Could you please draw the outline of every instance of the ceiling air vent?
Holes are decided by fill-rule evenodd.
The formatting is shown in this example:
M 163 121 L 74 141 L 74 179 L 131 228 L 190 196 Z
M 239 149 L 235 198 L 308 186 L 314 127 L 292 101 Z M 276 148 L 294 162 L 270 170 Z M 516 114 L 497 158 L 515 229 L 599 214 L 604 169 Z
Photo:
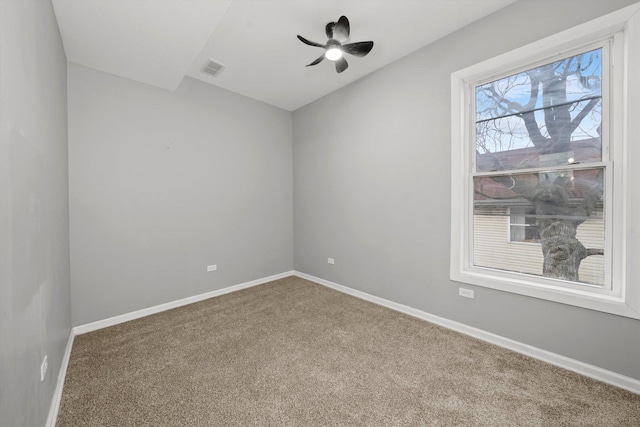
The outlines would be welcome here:
M 214 77 L 217 77 L 225 68 L 225 66 L 212 60 L 209 60 L 203 67 L 201 70 L 202 72 Z

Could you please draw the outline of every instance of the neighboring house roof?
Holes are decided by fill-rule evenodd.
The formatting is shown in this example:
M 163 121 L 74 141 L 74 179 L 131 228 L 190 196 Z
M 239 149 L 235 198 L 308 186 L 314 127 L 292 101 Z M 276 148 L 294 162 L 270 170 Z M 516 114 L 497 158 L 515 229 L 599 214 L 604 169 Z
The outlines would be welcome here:
M 570 158 L 574 158 L 574 163 L 589 163 L 600 162 L 602 158 L 602 145 L 599 138 L 591 138 L 589 139 L 573 141 L 569 144 L 570 151 L 554 153 L 545 153 L 541 150 L 535 147 L 529 147 L 503 151 L 495 152 L 478 153 L 476 157 L 476 167 L 478 171 L 512 171 L 518 169 L 523 169 L 544 166 L 554 166 L 559 164 L 559 161 L 565 161 Z
M 571 142 L 570 151 L 561 153 L 541 154 L 539 150 L 534 147 L 525 148 L 494 153 L 479 153 L 476 158 L 477 170 L 482 171 L 505 171 L 499 177 L 493 176 L 474 177 L 474 202 L 478 204 L 500 206 L 525 206 L 531 204 L 518 188 L 528 188 L 532 189 L 545 182 L 552 183 L 557 179 L 564 176 L 570 204 L 579 204 L 587 193 L 602 192 L 597 183 L 603 183 L 603 178 L 599 177 L 601 170 L 596 168 L 567 170 L 553 170 L 548 172 L 524 173 L 518 173 L 517 169 L 545 166 L 553 166 L 565 164 L 585 164 L 601 162 L 601 145 L 599 139 L 586 140 Z

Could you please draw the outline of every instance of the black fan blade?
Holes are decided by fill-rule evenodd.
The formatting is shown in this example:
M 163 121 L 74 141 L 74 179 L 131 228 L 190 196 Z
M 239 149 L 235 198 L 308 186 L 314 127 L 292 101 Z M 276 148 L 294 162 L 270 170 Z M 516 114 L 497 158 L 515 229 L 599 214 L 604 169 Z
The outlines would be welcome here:
M 324 53 L 323 55 L 322 55 L 311 63 L 305 66 L 307 67 L 316 65 L 322 61 L 325 57 Z
M 333 37 L 335 25 L 337 23 L 333 22 L 329 22 L 326 26 L 325 31 L 328 38 L 328 39 L 332 39 Z
M 311 46 L 317 47 L 326 48 L 326 46 L 315 42 L 310 41 L 299 35 L 297 35 L 297 38 L 304 43 Z
M 350 25 L 348 20 L 345 16 L 341 16 L 335 24 L 333 31 L 334 35 L 333 37 L 343 41 L 348 39 L 350 34 Z
M 348 64 L 345 58 L 343 57 L 342 57 L 335 61 L 335 65 L 337 73 L 341 73 L 342 72 L 348 68 Z
M 359 57 L 363 57 L 367 55 L 373 48 L 374 42 L 370 41 L 366 41 L 364 42 L 359 42 L 342 45 L 342 50 L 346 53 Z

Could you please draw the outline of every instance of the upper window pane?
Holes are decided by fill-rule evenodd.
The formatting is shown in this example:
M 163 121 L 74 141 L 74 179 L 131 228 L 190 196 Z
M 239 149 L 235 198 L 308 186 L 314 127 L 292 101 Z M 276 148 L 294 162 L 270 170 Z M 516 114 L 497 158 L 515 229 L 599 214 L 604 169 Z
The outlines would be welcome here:
M 575 163 L 600 162 L 602 158 L 602 48 L 573 56 L 478 86 L 475 90 L 476 132 L 476 172 L 483 172 L 554 166 Z

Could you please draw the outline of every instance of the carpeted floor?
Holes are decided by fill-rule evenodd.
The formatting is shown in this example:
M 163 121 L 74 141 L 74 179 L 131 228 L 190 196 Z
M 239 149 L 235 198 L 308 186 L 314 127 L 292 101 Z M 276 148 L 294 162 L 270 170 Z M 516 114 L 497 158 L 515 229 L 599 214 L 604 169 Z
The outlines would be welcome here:
M 332 290 L 297 277 L 290 277 L 280 280 L 75 337 L 56 426 L 308 426 L 319 425 L 424 426 L 640 426 L 640 396 L 475 339 Z

